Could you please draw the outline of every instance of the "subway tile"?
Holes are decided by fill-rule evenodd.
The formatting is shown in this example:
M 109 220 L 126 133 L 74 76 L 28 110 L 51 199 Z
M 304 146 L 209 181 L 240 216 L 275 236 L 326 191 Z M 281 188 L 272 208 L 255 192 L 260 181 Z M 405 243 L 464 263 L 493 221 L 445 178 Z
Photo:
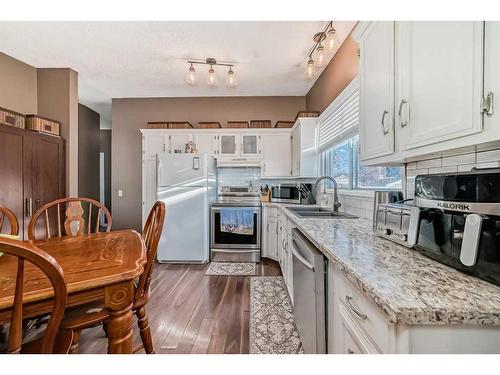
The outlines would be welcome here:
M 437 159 L 433 159 L 417 161 L 417 169 L 442 167 L 441 166 L 442 164 L 441 158 L 435 158 Z
M 477 168 L 499 168 L 500 166 L 500 161 L 494 161 L 492 162 L 476 163 L 475 166 Z
M 412 170 L 417 169 L 417 162 L 411 162 L 406 164 L 406 169 L 408 170 Z
M 462 147 L 454 149 L 448 150 L 442 152 L 442 157 L 444 158 L 450 156 L 462 155 L 464 154 L 475 153 L 476 149 L 475 150 L 475 146 L 465 146 L 467 147 Z
M 490 151 L 478 152 L 476 161 L 477 163 L 490 162 L 495 162 L 500 161 L 500 150 L 492 150 Z
M 446 173 L 448 173 L 457 172 L 458 168 L 456 165 L 454 166 L 450 166 L 434 168 L 429 168 L 429 174 Z
M 407 178 L 411 178 L 421 174 L 429 174 L 428 169 L 414 169 L 416 170 L 412 170 L 408 171 L 407 176 Z
M 475 164 L 466 164 L 458 165 L 458 172 L 463 172 L 472 171 L 470 170 L 474 167 L 476 167 L 479 165 L 474 163 Z
M 452 166 L 458 165 L 471 164 L 476 162 L 476 155 L 475 153 L 471 153 L 469 154 L 464 154 L 455 156 L 443 157 L 442 161 L 442 165 L 443 167 Z

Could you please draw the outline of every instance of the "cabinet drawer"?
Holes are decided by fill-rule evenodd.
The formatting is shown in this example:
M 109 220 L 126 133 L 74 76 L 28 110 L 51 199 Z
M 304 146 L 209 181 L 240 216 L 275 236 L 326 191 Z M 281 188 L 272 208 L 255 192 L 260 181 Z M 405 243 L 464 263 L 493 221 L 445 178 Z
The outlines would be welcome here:
M 279 209 L 275 207 L 267 207 L 265 208 L 268 217 L 277 217 L 279 213 Z
M 380 354 L 379 350 L 366 335 L 364 331 L 360 328 L 350 315 L 350 314 L 342 304 L 339 308 L 340 322 L 341 322 L 339 335 L 340 341 L 339 349 L 340 354 Z
M 350 281 L 347 280 L 341 272 L 336 272 L 336 277 L 334 279 L 334 289 L 336 297 L 339 301 L 339 306 L 345 310 L 352 319 L 369 337 L 382 353 L 390 353 L 394 351 L 393 347 L 395 340 L 395 325 L 388 320 L 378 309 L 375 305 L 359 292 Z

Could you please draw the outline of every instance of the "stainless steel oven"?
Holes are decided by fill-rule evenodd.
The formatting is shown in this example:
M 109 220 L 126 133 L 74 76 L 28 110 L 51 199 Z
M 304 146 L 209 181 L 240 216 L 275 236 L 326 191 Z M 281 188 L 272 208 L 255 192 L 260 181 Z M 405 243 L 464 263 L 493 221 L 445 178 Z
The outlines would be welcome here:
M 261 211 L 260 194 L 258 188 L 248 187 L 221 187 L 219 190 L 219 200 L 211 205 L 210 246 L 211 261 L 248 262 L 260 262 L 261 250 Z M 250 230 L 244 233 L 236 231 L 231 232 L 224 229 L 221 218 L 223 210 L 238 212 L 243 211 L 252 217 Z

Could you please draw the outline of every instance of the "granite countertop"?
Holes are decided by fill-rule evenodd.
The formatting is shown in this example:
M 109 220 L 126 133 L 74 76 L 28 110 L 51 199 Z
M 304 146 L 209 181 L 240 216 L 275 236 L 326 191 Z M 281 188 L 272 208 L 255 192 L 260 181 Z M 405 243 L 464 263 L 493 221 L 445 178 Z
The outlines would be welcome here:
M 411 325 L 448 325 L 464 324 L 473 325 L 500 325 L 500 287 L 468 275 L 428 258 L 413 250 L 376 236 L 373 232 L 371 221 L 364 219 L 334 219 L 300 218 L 287 209 L 287 205 L 265 202 L 265 206 L 281 207 L 283 212 L 292 220 L 306 237 L 318 247 L 325 256 L 343 270 L 346 277 L 358 287 L 364 295 L 374 302 L 388 317 L 393 324 L 399 322 Z

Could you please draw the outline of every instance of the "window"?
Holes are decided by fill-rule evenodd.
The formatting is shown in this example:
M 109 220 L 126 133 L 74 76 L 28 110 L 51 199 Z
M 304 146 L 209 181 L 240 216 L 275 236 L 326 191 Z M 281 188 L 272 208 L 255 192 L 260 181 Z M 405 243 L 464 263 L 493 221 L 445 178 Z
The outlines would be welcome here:
M 320 158 L 322 175 L 326 175 L 334 177 L 340 189 L 402 189 L 403 167 L 364 167 L 359 164 L 359 138 L 358 134 L 359 112 L 359 81 L 356 77 L 319 117 L 319 140 Z M 326 188 L 333 188 L 333 184 L 329 181 L 325 181 Z
M 354 136 L 338 144 L 323 150 L 320 156 L 322 174 L 331 176 L 335 178 L 338 184 L 339 189 L 402 189 L 402 175 L 403 171 L 402 167 L 365 167 L 360 165 L 359 160 L 359 135 Z M 327 188 L 333 188 L 333 184 L 329 181 L 325 181 Z

